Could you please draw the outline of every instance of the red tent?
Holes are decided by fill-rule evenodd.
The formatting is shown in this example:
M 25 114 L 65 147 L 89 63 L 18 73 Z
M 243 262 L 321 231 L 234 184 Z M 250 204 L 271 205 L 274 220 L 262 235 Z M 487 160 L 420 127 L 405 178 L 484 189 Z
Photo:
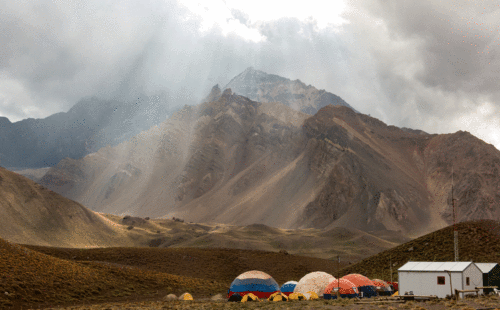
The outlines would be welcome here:
M 358 287 L 358 289 L 363 297 L 369 297 L 376 296 L 377 294 L 374 283 L 368 278 L 362 275 L 358 274 L 350 274 L 343 277 L 342 278 L 348 280 Z
M 341 278 L 343 278 L 349 280 L 357 286 L 375 286 L 372 280 L 360 274 L 349 274 Z
M 350 281 L 346 279 L 340 278 L 342 279 L 332 281 L 325 289 L 324 294 L 324 298 L 327 299 L 333 298 L 334 300 L 336 297 L 336 293 L 338 289 L 339 283 L 340 285 L 340 296 L 343 298 L 350 298 L 357 297 L 359 293 L 358 289 L 355 284 Z

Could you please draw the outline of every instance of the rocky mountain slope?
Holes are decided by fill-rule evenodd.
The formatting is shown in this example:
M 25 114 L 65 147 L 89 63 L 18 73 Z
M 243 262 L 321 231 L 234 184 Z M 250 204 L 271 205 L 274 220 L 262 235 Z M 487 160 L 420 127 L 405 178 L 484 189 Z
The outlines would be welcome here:
M 239 225 L 259 223 L 282 228 L 314 227 L 319 228 L 347 227 L 368 231 L 388 230 L 399 231 L 408 236 L 417 236 L 450 224 L 451 174 L 453 164 L 457 215 L 458 221 L 498 217 L 500 197 L 498 193 L 500 152 L 490 145 L 465 132 L 443 135 L 434 135 L 388 126 L 374 118 L 358 113 L 344 106 L 326 106 L 310 117 L 279 103 L 259 103 L 225 89 L 215 101 L 206 102 L 197 107 L 184 109 L 165 123 L 113 148 L 106 148 L 77 161 L 67 160 L 50 170 L 41 181 L 44 185 L 95 210 L 125 215 L 180 217 L 193 222 L 215 222 Z
M 231 80 L 223 89 L 230 89 L 235 93 L 247 97 L 252 100 L 259 102 L 280 102 L 296 110 L 313 115 L 321 108 L 328 105 L 338 105 L 348 107 L 352 109 L 350 105 L 337 95 L 327 92 L 324 90 L 319 90 L 312 86 L 305 84 L 299 80 L 292 80 L 276 75 L 268 74 L 262 71 L 249 67 L 243 72 Z M 216 97 L 218 84 L 209 96 L 209 101 L 213 101 Z
M 67 247 L 125 246 L 133 246 L 146 245 L 154 234 L 145 234 L 127 230 L 127 225 L 119 225 L 112 222 L 102 215 L 89 210 L 80 204 L 59 195 L 24 177 L 0 167 L 0 237 L 12 242 L 52 246 Z
M 195 123 L 196 109 L 186 106 L 171 117 L 167 121 L 144 132 L 114 147 L 109 146 L 78 160 L 66 158 L 48 171 L 39 182 L 45 186 L 65 196 L 80 202 L 94 210 L 116 214 L 122 214 L 143 215 L 153 217 L 163 215 L 175 202 L 175 198 L 178 194 L 176 186 L 180 181 L 184 167 L 188 159 L 189 143 Z
M 168 99 L 164 96 L 155 96 L 149 97 L 144 96 L 125 102 L 114 100 L 102 100 L 95 98 L 87 98 L 80 101 L 67 112 L 55 114 L 43 119 L 26 119 L 12 124 L 6 117 L 0 117 L 0 162 L 2 166 L 16 168 L 30 168 L 51 167 L 66 157 L 77 159 L 95 151 L 106 145 L 115 145 L 132 137 L 144 130 L 164 121 L 173 111 L 168 105 Z
M 453 165 L 455 185 L 454 197 L 458 221 L 481 219 L 492 219 L 498 217 L 500 209 L 495 207 L 500 200 L 498 170 L 500 152 L 492 146 L 466 132 L 458 132 L 453 134 L 435 135 L 407 132 L 393 126 L 388 126 L 375 119 L 344 108 L 327 107 L 305 122 L 304 126 L 307 136 L 318 142 L 321 148 L 328 144 L 333 147 L 328 153 L 336 160 L 336 166 L 332 170 L 331 178 L 322 195 L 318 196 L 314 202 L 307 206 L 306 215 L 307 221 L 316 225 L 326 225 L 332 221 L 324 221 L 324 215 L 330 213 L 330 219 L 338 218 L 337 222 L 344 220 L 345 214 L 339 219 L 340 211 L 347 205 L 361 205 L 360 213 L 366 216 L 366 224 L 371 227 L 374 221 L 380 223 L 388 229 L 397 229 L 401 225 L 417 235 L 443 227 L 451 223 L 451 174 Z

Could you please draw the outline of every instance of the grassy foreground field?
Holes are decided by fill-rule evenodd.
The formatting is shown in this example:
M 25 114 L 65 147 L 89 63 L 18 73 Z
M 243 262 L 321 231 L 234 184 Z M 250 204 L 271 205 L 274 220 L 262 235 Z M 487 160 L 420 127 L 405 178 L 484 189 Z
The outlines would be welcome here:
M 49 256 L 0 239 L 0 309 L 22 309 L 85 303 L 95 303 L 107 301 L 117 301 L 159 299 L 168 293 L 180 294 L 189 291 L 196 297 L 225 292 L 228 285 L 210 280 L 173 275 L 155 271 L 93 262 L 74 262 Z
M 221 301 L 159 301 L 128 303 L 110 303 L 88 306 L 75 306 L 63 308 L 55 308 L 53 309 L 92 310 L 104 310 L 135 309 L 140 310 L 173 309 L 180 310 L 197 309 L 201 310 L 230 309 L 258 309 L 281 310 L 304 309 L 308 310 L 317 309 L 369 310 L 379 310 L 383 309 L 394 310 L 428 310 L 457 309 L 472 310 L 484 308 L 485 309 L 495 309 L 500 308 L 500 301 L 498 296 L 483 296 L 478 298 L 469 298 L 462 300 L 442 300 L 421 302 L 415 301 L 408 301 L 404 303 L 389 303 L 357 304 L 355 300 L 342 300 L 338 301 L 328 300 L 298 301 L 284 302 L 271 302 L 267 301 L 240 303 Z M 373 299 L 363 301 L 373 301 Z

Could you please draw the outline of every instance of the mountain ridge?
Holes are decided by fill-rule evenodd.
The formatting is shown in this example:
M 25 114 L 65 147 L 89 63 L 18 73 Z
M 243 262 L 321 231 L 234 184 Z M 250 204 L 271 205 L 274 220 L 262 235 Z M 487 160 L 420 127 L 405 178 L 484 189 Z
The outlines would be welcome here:
M 338 96 L 323 90 L 317 90 L 314 86 L 308 85 L 299 80 L 292 80 L 273 74 L 268 74 L 262 71 L 249 67 L 230 81 L 223 89 L 230 89 L 235 93 L 247 97 L 252 100 L 260 102 L 280 102 L 296 110 L 313 115 L 321 108 L 330 104 L 345 106 L 355 110 L 348 103 Z
M 66 157 L 77 159 L 95 151 L 107 145 L 115 145 L 132 137 L 140 132 L 164 121 L 175 109 L 167 104 L 168 99 L 165 95 L 149 96 L 144 96 L 125 102 L 114 100 L 102 100 L 95 97 L 84 98 L 76 103 L 68 112 L 60 112 L 41 119 L 28 118 L 14 123 L 4 117 L 0 119 L 0 158 L 2 166 L 8 167 L 12 170 L 17 169 L 51 167 Z
M 53 246 L 80 247 L 117 246 L 133 246 L 142 243 L 147 244 L 147 237 L 137 233 L 127 231 L 126 226 L 113 224 L 102 215 L 92 211 L 82 205 L 45 188 L 39 184 L 0 166 L 0 211 L 2 215 L 0 219 L 0 237 L 11 242 L 40 245 Z
M 389 229 L 414 237 L 450 224 L 451 166 L 453 161 L 457 204 L 457 217 L 459 221 L 500 216 L 500 210 L 494 206 L 500 199 L 495 190 L 499 185 L 500 152 L 472 135 L 461 132 L 446 135 L 428 134 L 387 125 L 373 117 L 358 113 L 347 107 L 330 105 L 322 108 L 312 117 L 279 103 L 260 103 L 226 90 L 216 100 L 182 111 L 184 117 L 173 116 L 153 132 L 144 132 L 140 138 L 117 147 L 107 148 L 74 163 L 90 176 L 85 181 L 90 187 L 76 185 L 70 193 L 55 184 L 72 170 L 62 167 L 49 170 L 43 184 L 96 210 L 123 215 L 177 217 L 196 222 L 216 222 L 238 225 L 259 223 L 281 228 L 319 228 L 350 227 L 366 231 Z M 108 158 L 97 165 L 99 158 Z M 217 93 L 221 90 L 216 86 L 213 91 Z M 141 174 L 134 173 L 136 167 Z

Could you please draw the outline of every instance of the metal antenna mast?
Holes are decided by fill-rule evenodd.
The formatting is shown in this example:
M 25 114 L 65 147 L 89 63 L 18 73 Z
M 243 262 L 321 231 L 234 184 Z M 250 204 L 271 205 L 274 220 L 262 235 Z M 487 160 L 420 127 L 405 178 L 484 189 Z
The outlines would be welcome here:
M 392 256 L 390 256 L 390 271 L 391 285 L 393 281 L 392 265 Z
M 337 296 L 337 300 L 340 300 L 340 282 L 339 284 L 340 279 L 339 275 L 340 269 L 340 255 L 338 255 L 338 264 L 337 273 L 338 285 Z
M 459 260 L 458 245 L 458 232 L 456 226 L 456 221 L 455 210 L 453 192 L 454 187 L 453 170 L 453 165 L 452 167 L 452 183 L 451 194 L 452 198 L 453 216 L 454 236 L 454 260 L 457 261 Z

